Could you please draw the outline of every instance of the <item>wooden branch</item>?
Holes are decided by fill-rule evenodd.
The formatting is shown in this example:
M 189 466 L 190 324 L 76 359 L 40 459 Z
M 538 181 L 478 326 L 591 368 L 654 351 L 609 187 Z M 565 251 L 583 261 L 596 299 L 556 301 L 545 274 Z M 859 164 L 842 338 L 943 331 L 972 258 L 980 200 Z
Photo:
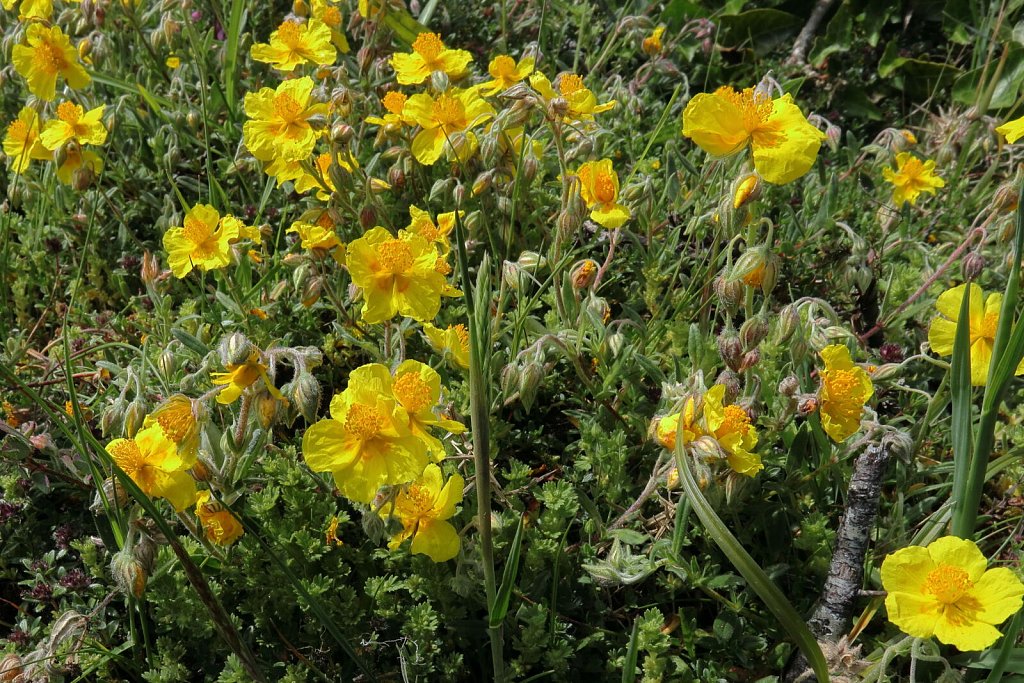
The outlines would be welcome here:
M 811 13 L 805 25 L 799 33 L 787 62 L 788 64 L 801 65 L 806 64 L 806 56 L 811 42 L 819 26 L 833 4 L 835 0 L 818 0 Z
M 836 545 L 821 595 L 808 624 L 812 632 L 820 640 L 836 642 L 846 633 L 862 592 L 865 559 L 870 541 L 870 535 L 876 521 L 882 482 L 890 455 L 890 444 L 884 439 L 879 443 L 871 443 L 855 462 L 849 486 L 845 513 L 837 531 Z M 803 656 L 796 656 L 786 671 L 783 681 L 789 683 L 797 680 L 808 666 Z

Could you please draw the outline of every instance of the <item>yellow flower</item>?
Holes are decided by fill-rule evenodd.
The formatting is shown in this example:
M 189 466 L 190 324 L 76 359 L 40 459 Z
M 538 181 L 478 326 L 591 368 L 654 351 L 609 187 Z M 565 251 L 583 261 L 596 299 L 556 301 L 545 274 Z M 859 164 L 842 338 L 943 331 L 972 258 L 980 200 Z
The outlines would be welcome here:
M 332 255 L 340 264 L 344 262 L 345 246 L 340 240 L 335 230 L 335 224 L 328 212 L 323 211 L 315 223 L 300 220 L 293 223 L 286 232 L 298 234 L 303 249 L 330 251 Z
M 940 642 L 952 645 L 963 651 L 978 651 L 986 649 L 1002 636 L 996 626 L 1021 609 L 1024 585 L 1009 568 L 986 569 L 988 562 L 974 541 L 948 536 L 933 541 L 927 547 L 909 546 L 886 556 L 881 568 L 881 582 L 887 593 L 885 603 L 890 621 L 906 634 L 919 638 L 936 637 Z
M 351 50 L 346 37 L 342 32 L 343 16 L 341 10 L 334 4 L 325 0 L 312 0 L 312 12 L 313 18 L 321 22 L 329 28 L 331 33 L 331 40 L 334 46 L 342 53 L 347 53 Z
M 321 66 L 333 64 L 337 55 L 336 50 L 332 42 L 332 31 L 324 22 L 311 19 L 304 23 L 293 21 L 284 21 L 271 35 L 268 43 L 254 44 L 251 49 L 251 55 L 254 60 L 270 64 L 275 68 L 284 72 L 291 72 L 295 67 L 305 63 Z
M 358 0 L 357 6 L 358 14 L 365 19 L 370 20 L 381 11 L 380 4 L 380 0 Z
M 397 402 L 408 413 L 410 431 L 425 443 L 431 454 L 438 460 L 442 460 L 445 454 L 442 443 L 430 433 L 430 427 L 437 427 L 452 433 L 461 433 L 465 431 L 465 426 L 459 422 L 438 417 L 434 412 L 440 400 L 441 394 L 441 379 L 439 374 L 429 366 L 414 360 L 406 360 L 395 370 L 391 390 Z
M 943 179 L 934 173 L 935 161 L 930 159 L 924 163 L 919 159 L 908 152 L 903 152 L 896 155 L 897 170 L 893 170 L 890 166 L 883 169 L 883 178 L 894 185 L 893 200 L 895 204 L 901 205 L 907 202 L 914 206 L 919 195 L 923 192 L 935 194 L 937 188 L 942 188 L 945 184 Z
M 56 174 L 61 183 L 72 186 L 75 172 L 82 168 L 87 168 L 91 173 L 98 175 L 102 172 L 104 164 L 101 158 L 92 151 L 86 150 L 77 145 L 70 145 L 64 149 L 64 161 L 58 168 Z
M 50 21 L 53 11 L 53 4 L 52 0 L 22 0 L 21 4 L 19 8 L 18 19 L 23 22 L 34 19 L 44 21 Z M 4 9 L 9 10 L 13 8 L 16 0 L 3 0 Z
M 245 113 L 249 119 L 243 126 L 243 143 L 257 159 L 264 161 L 280 160 L 290 162 L 308 158 L 322 132 L 314 129 L 309 121 L 316 115 L 327 115 L 327 105 L 310 102 L 314 82 L 308 76 L 284 81 L 275 89 L 263 88 L 256 93 L 247 93 L 244 102 Z
M 174 443 L 181 454 L 186 459 L 194 461 L 197 457 L 200 438 L 200 434 L 198 418 L 200 407 L 198 403 L 181 394 L 174 394 L 163 402 L 151 413 L 145 417 L 143 428 L 147 428 L 157 425 L 162 431 L 165 438 Z
M 849 349 L 845 345 L 835 344 L 824 348 L 820 353 L 825 365 L 821 372 L 820 412 L 823 429 L 835 442 L 840 443 L 859 430 L 864 405 L 873 396 L 873 387 L 870 378 L 865 370 L 853 364 Z
M 667 449 L 675 450 L 680 417 L 682 414 L 683 424 L 683 441 L 685 445 L 691 443 L 704 434 L 697 425 L 696 402 L 692 396 L 687 399 L 681 412 L 668 415 L 659 419 L 656 426 L 656 435 L 660 444 Z
M 217 501 L 212 500 L 209 491 L 199 491 L 196 502 L 195 510 L 208 540 L 215 544 L 228 547 L 244 534 L 244 530 L 238 519 L 229 511 L 221 506 Z
M 217 395 L 216 399 L 219 404 L 231 404 L 240 397 L 243 391 L 261 379 L 268 392 L 278 400 L 283 400 L 284 398 L 274 385 L 267 373 L 267 366 L 262 362 L 260 352 L 253 349 L 245 363 L 238 364 L 228 364 L 225 373 L 213 373 L 211 377 L 212 385 L 226 385 Z
M 347 388 L 331 400 L 329 418 L 319 421 L 307 429 L 303 437 L 302 448 L 307 465 L 314 471 L 330 471 L 341 494 L 355 502 L 369 503 L 381 486 L 407 483 L 419 476 L 429 461 L 427 446 L 410 432 L 408 415 L 397 403 L 389 389 L 391 378 L 386 366 L 375 364 L 358 368 L 351 373 Z
M 642 45 L 642 49 L 644 53 L 650 56 L 655 56 L 661 53 L 664 48 L 662 41 L 662 37 L 667 27 L 658 25 L 651 34 L 643 39 Z
M 429 323 L 423 323 L 424 333 L 431 347 L 435 352 L 440 353 L 446 358 L 450 358 L 459 368 L 468 369 L 470 364 L 469 331 L 464 324 L 450 325 L 444 329 L 440 329 Z
M 617 202 L 619 190 L 618 177 L 612 166 L 612 161 L 606 158 L 596 162 L 586 162 L 576 172 L 581 184 L 581 197 L 591 211 L 590 215 L 593 220 L 604 227 L 611 229 L 618 228 L 632 216 L 630 210 Z
M 347 263 L 353 283 L 363 290 L 362 319 L 370 324 L 388 321 L 397 313 L 421 321 L 432 320 L 440 308 L 440 297 L 445 285 L 445 277 L 434 269 L 438 256 L 436 248 L 423 237 L 402 230 L 396 239 L 383 227 L 375 227 L 349 245 Z
M 83 88 L 90 83 L 91 78 L 82 65 L 78 63 L 78 53 L 58 25 L 48 28 L 39 23 L 32 23 L 26 31 L 27 45 L 17 45 L 13 48 L 12 61 L 16 71 L 26 79 L 31 93 L 44 100 L 51 100 L 55 97 L 57 76 L 61 76 L 73 90 Z
M 725 386 L 718 383 L 705 393 L 703 404 L 703 416 L 708 436 L 713 436 L 726 454 L 728 464 L 733 471 L 751 478 L 764 467 L 759 456 L 753 451 L 758 441 L 757 432 L 745 410 L 737 404 L 723 405 Z
M 969 329 L 971 380 L 973 386 L 984 386 L 987 382 L 1002 301 L 1002 293 L 991 293 L 986 299 L 983 289 L 973 282 L 970 286 L 970 308 Z M 929 344 L 932 350 L 943 357 L 952 354 L 960 308 L 967 285 L 959 285 L 941 294 L 935 304 L 940 316 L 933 319 L 928 331 Z M 1024 374 L 1024 360 L 1015 371 L 1016 375 Z
M 996 132 L 1004 136 L 1009 144 L 1013 144 L 1024 135 L 1024 116 L 1013 121 L 1009 121 L 996 128 Z
M 499 55 L 490 61 L 488 71 L 493 79 L 480 85 L 481 92 L 487 95 L 492 95 L 505 90 L 528 77 L 535 69 L 535 59 L 531 57 L 525 57 L 517 63 L 512 57 L 505 55 Z
M 50 150 L 56 150 L 68 142 L 73 141 L 82 144 L 103 145 L 107 137 L 107 131 L 101 119 L 106 105 L 101 105 L 87 112 L 82 107 L 66 100 L 56 107 L 56 119 L 47 122 L 40 136 L 43 145 Z
M 231 261 L 231 244 L 240 237 L 242 222 L 230 215 L 222 218 L 216 209 L 208 205 L 197 204 L 186 214 L 183 226 L 170 228 L 163 236 L 163 245 L 169 256 L 168 263 L 175 277 L 183 278 L 194 268 L 204 271 L 226 267 Z
M 177 511 L 182 511 L 196 499 L 195 482 L 186 471 L 196 460 L 183 457 L 175 444 L 167 439 L 160 427 L 149 427 L 139 431 L 133 439 L 117 439 L 107 444 L 106 449 L 114 461 L 148 496 L 166 498 Z
M 41 160 L 49 159 L 51 156 L 40 140 L 41 125 L 39 116 L 32 107 L 24 106 L 20 111 L 17 118 L 8 125 L 3 142 L 3 150 L 10 160 L 11 167 L 15 174 L 20 174 L 26 171 L 32 159 Z
M 454 516 L 456 505 L 461 502 L 465 482 L 458 473 L 452 474 L 445 483 L 439 466 L 431 464 L 426 466 L 422 474 L 417 480 L 400 491 L 396 498 L 392 513 L 402 524 L 403 530 L 391 538 L 388 548 L 395 550 L 407 539 L 412 538 L 411 551 L 415 554 L 425 554 L 435 562 L 444 562 L 456 557 L 460 548 L 460 541 L 457 531 L 447 520 Z
M 169 55 L 165 60 L 165 66 L 171 69 L 177 69 L 181 64 L 181 58 L 175 55 Z
M 464 50 L 448 50 L 437 33 L 424 32 L 419 34 L 413 43 L 411 53 L 397 53 L 392 56 L 390 62 L 396 73 L 397 81 L 405 86 L 423 83 L 434 71 L 441 71 L 454 78 L 462 77 L 472 60 L 471 54 Z
M 713 93 L 700 93 L 690 100 L 683 114 L 683 135 L 691 139 L 707 153 L 721 157 L 738 153 L 749 145 L 752 149 L 754 167 L 766 181 L 775 184 L 786 184 L 806 174 L 814 164 L 824 134 L 809 123 L 788 94 L 774 100 L 750 87 L 739 92 L 728 86 L 722 86 Z
M 582 78 L 578 75 L 569 73 L 563 74 L 559 80 L 559 91 L 556 93 L 547 77 L 537 70 L 529 76 L 530 86 L 535 90 L 548 102 L 560 97 L 566 101 L 568 105 L 566 112 L 562 119 L 566 122 L 579 121 L 594 121 L 594 114 L 611 110 L 617 103 L 613 100 L 599 105 L 593 92 L 584 86 Z
M 495 113 L 492 107 L 482 99 L 475 89 L 453 89 L 441 94 L 436 100 L 427 93 L 416 94 L 409 98 L 403 111 L 405 117 L 419 125 L 423 129 L 413 138 L 412 149 L 413 155 L 421 164 L 430 165 L 436 162 L 447 148 L 449 158 L 467 159 L 475 152 L 477 145 L 476 136 L 468 130 L 493 118 Z
M 441 255 L 447 255 L 450 250 L 449 236 L 455 227 L 455 212 L 449 212 L 438 214 L 436 224 L 429 213 L 413 205 L 409 205 L 410 223 L 406 228 L 408 232 L 419 235 L 428 241 L 438 245 Z M 460 212 L 460 219 L 464 213 L 464 212 Z
M 408 99 L 406 95 L 400 92 L 394 91 L 390 91 L 382 98 L 382 103 L 387 112 L 382 118 L 373 116 L 367 117 L 365 121 L 371 124 L 381 126 L 392 126 L 396 129 L 400 128 L 404 125 L 413 125 L 413 121 L 404 115 L 404 111 L 405 105 Z

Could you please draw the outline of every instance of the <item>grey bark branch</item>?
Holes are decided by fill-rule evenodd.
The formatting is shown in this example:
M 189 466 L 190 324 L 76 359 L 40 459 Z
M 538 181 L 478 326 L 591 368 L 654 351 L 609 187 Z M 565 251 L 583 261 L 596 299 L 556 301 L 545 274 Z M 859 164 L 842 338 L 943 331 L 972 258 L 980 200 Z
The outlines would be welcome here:
M 835 549 L 821 595 L 808 622 L 810 629 L 819 640 L 838 641 L 846 632 L 862 592 L 865 559 L 870 541 L 870 535 L 876 520 L 883 477 L 890 457 L 890 445 L 884 438 L 881 443 L 871 443 L 855 462 L 848 490 L 846 510 L 838 528 Z M 787 683 L 797 680 L 807 667 L 807 661 L 800 655 L 793 660 L 783 679 Z
M 818 0 L 811 13 L 806 23 L 798 35 L 790 55 L 786 63 L 801 65 L 806 62 L 806 56 L 811 42 L 825 16 L 836 0 Z

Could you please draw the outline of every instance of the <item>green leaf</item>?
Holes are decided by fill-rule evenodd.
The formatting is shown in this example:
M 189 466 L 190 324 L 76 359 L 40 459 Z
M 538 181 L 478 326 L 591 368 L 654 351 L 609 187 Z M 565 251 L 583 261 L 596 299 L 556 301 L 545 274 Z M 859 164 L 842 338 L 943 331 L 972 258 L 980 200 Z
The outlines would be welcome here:
M 502 580 L 497 590 L 494 603 L 490 609 L 489 624 L 490 628 L 496 628 L 501 625 L 508 611 L 512 592 L 516 582 L 518 571 L 524 525 L 524 518 L 520 517 L 516 532 L 512 544 L 509 557 L 504 568 Z
M 954 341 L 950 371 L 950 384 L 952 404 L 952 437 L 954 468 L 952 497 L 954 522 L 953 533 L 959 535 L 963 524 L 958 526 L 957 519 L 965 516 L 966 494 L 971 461 L 972 427 L 971 420 L 972 394 L 970 356 L 970 284 L 969 282 L 961 303 Z
M 781 43 L 785 42 L 798 31 L 804 22 L 800 17 L 777 9 L 755 9 L 740 13 L 720 17 L 721 32 L 719 38 L 721 45 L 728 47 L 750 46 L 758 54 L 765 54 Z
M 1024 81 L 1024 47 L 1014 46 L 1009 51 L 1005 65 L 993 90 L 989 105 L 990 109 L 1007 109 L 1015 104 Z M 991 84 L 987 81 L 981 82 L 982 77 L 992 78 L 996 70 L 994 64 L 987 67 L 980 67 L 967 72 L 957 78 L 953 85 L 952 94 L 954 101 L 967 105 L 974 105 L 980 93 Z
M 228 108 L 233 115 L 237 98 L 236 90 L 237 82 L 235 77 L 238 63 L 238 46 L 241 32 L 245 23 L 244 0 L 232 0 L 228 29 L 224 75 L 224 92 Z
M 636 679 L 636 670 L 638 658 L 638 647 L 640 618 L 638 616 L 634 621 L 633 627 L 624 662 L 622 672 L 622 683 L 633 683 Z

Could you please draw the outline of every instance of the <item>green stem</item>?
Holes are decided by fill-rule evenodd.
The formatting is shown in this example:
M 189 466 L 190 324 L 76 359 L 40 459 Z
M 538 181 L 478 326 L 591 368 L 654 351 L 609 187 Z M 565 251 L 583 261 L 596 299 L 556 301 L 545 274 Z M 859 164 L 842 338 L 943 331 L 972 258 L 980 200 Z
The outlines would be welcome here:
M 691 470 L 684 443 L 684 424 L 680 415 L 675 448 L 677 467 L 686 496 L 709 536 L 727 557 L 758 596 L 762 599 L 784 629 L 795 642 L 809 663 L 819 683 L 828 683 L 830 679 L 827 665 L 818 643 L 803 620 L 785 596 L 729 530 L 704 496 Z

